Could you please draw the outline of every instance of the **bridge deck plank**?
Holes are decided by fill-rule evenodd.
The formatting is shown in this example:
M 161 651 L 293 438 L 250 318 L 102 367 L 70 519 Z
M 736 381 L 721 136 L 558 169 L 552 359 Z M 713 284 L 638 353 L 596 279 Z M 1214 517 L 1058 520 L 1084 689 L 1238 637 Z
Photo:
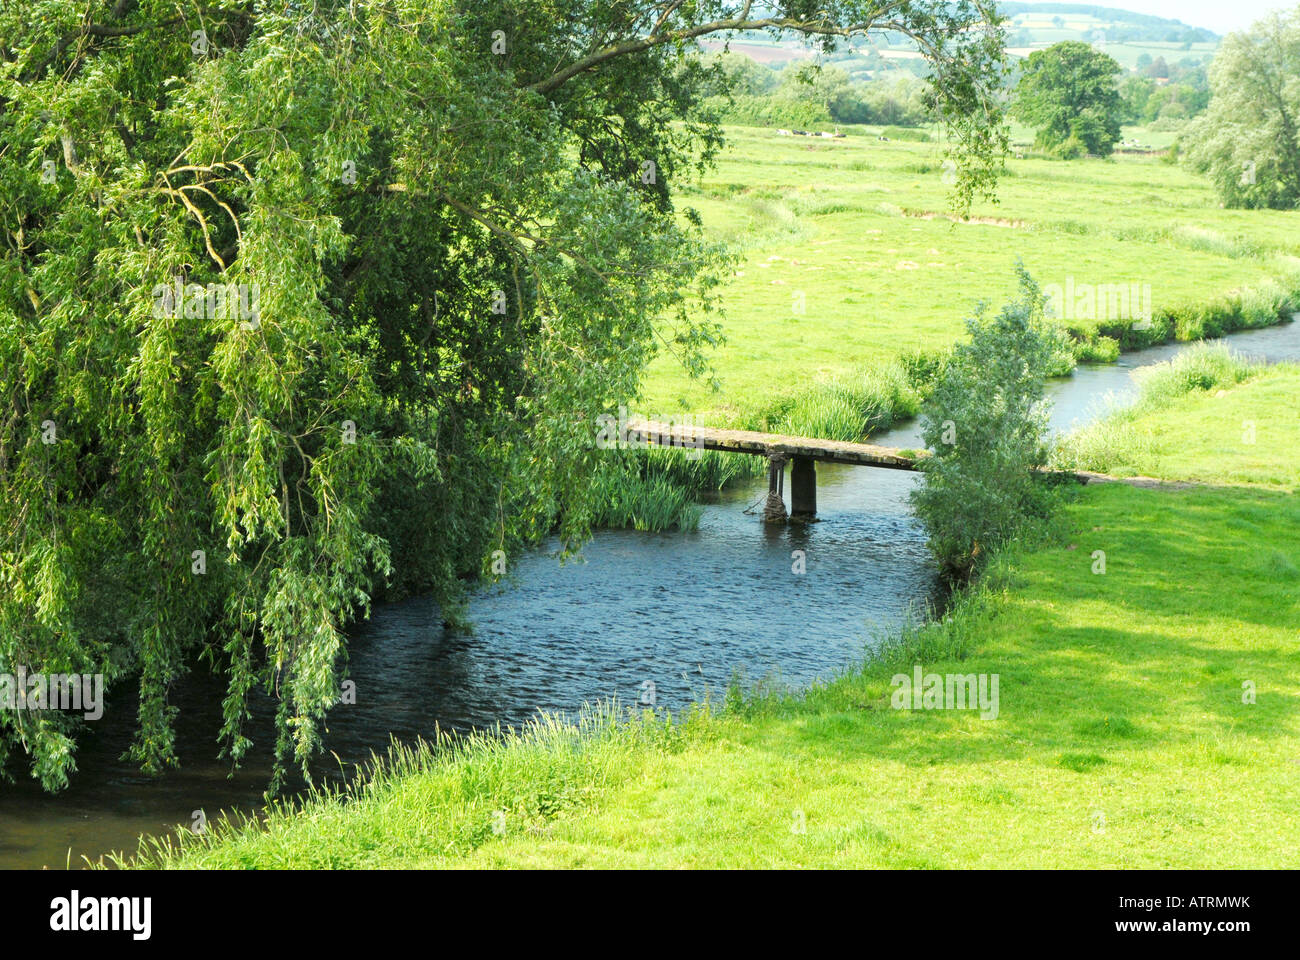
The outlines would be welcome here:
M 628 441 L 666 446 L 697 447 L 704 449 L 790 459 L 798 456 L 817 461 L 915 471 L 918 457 L 929 455 L 924 451 L 908 451 L 875 445 L 764 433 L 760 432 L 685 425 L 668 424 L 639 420 L 628 423 Z

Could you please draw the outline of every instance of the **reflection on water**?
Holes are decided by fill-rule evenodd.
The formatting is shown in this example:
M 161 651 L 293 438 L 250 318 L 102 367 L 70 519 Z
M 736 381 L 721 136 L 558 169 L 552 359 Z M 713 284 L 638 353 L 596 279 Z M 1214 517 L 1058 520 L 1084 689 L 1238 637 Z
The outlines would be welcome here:
M 408 740 L 434 732 L 519 724 L 541 710 L 571 712 L 587 702 L 613 697 L 632 704 L 647 680 L 654 683 L 657 705 L 673 709 L 723 692 L 733 676 L 803 686 L 857 661 L 872 638 L 898 624 L 912 608 L 939 601 L 922 531 L 905 506 L 916 475 L 894 471 L 818 465 L 818 524 L 772 528 L 744 510 L 766 491 L 763 480 L 729 491 L 705 508 L 697 532 L 601 531 L 583 551 L 583 561 L 561 564 L 543 551 L 520 558 L 509 586 L 484 589 L 470 604 L 473 635 L 448 635 L 433 604 L 421 598 L 379 607 L 370 622 L 354 630 L 349 654 L 358 703 L 337 708 L 330 717 L 325 743 L 344 765 L 360 762 L 395 738 Z M 177 726 L 181 769 L 152 781 L 120 758 L 130 743 L 135 691 L 118 690 L 103 720 L 89 726 L 77 752 L 79 770 L 67 792 L 49 797 L 16 766 L 17 784 L 0 786 L 0 867 L 58 866 L 112 849 L 133 848 L 137 834 L 190 823 L 195 811 L 255 806 L 268 778 L 271 709 L 264 699 L 255 704 L 255 756 L 232 780 L 215 757 L 222 685 L 214 678 L 196 674 L 177 684 L 172 702 L 185 705 Z M 1063 429 L 1096 416 L 1105 397 L 1132 398 L 1134 369 L 1171 358 L 1186 346 L 1174 345 L 1126 355 L 1115 365 L 1086 367 L 1051 386 L 1054 428 Z M 1272 360 L 1300 360 L 1300 324 L 1228 337 L 1234 348 Z M 915 423 L 872 438 L 898 448 L 921 446 Z M 793 573 L 794 551 L 803 551 L 807 573 Z M 316 766 L 322 771 L 338 764 L 327 754 Z

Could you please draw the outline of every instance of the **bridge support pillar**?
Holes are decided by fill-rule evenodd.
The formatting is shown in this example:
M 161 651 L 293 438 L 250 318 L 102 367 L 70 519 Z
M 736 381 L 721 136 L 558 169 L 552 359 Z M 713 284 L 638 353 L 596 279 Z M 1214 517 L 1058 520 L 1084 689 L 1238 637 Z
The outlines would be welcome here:
M 785 461 L 784 457 L 773 456 L 769 458 L 769 490 L 763 512 L 763 519 L 767 522 L 782 523 L 786 521 L 787 514 L 783 498 L 784 471 Z
M 794 457 L 792 461 L 791 474 L 791 504 L 790 515 L 792 520 L 811 521 L 816 519 L 816 476 L 815 461 L 806 457 Z

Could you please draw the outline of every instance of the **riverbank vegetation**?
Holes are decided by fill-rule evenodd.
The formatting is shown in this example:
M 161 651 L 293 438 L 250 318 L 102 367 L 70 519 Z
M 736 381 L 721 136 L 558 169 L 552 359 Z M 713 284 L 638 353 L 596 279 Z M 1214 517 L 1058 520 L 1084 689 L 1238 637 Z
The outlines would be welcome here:
M 1300 419 L 1294 414 L 1300 391 L 1300 368 L 1291 363 L 1265 367 L 1220 346 L 1191 350 L 1170 362 L 1138 371 L 1142 383 L 1138 399 L 1062 440 L 1054 452 L 1054 463 L 1062 469 L 1095 471 L 1115 475 L 1182 479 L 1219 485 L 1254 484 L 1282 490 L 1300 490 Z M 1206 444 L 1213 444 L 1213 453 L 1207 455 Z
M 1148 490 L 1108 485 L 1081 489 L 1054 526 L 997 557 L 978 586 L 942 618 L 892 637 L 861 669 L 802 694 L 733 694 L 725 710 L 619 726 L 607 714 L 582 726 L 545 721 L 520 737 L 478 740 L 457 752 L 402 750 L 378 778 L 341 796 L 273 810 L 266 823 L 227 826 L 146 849 L 138 865 L 176 867 L 1105 867 L 1286 867 L 1294 847 L 1295 758 L 1300 750 L 1300 666 L 1293 649 L 1300 622 L 1300 511 L 1292 496 L 1265 489 Z M 970 710 L 893 710 L 896 675 L 911 676 L 918 665 L 928 674 L 999 675 L 997 717 Z M 1105 551 L 1104 573 L 1097 573 L 1097 550 Z

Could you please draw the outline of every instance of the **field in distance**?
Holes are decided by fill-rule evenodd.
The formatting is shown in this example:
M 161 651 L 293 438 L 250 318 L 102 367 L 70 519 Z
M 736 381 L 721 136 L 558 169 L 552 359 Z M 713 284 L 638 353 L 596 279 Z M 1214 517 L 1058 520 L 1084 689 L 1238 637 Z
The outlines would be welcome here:
M 645 410 L 725 414 L 813 380 L 835 377 L 909 349 L 947 347 L 963 333 L 963 320 L 981 299 L 999 305 L 1014 291 L 1014 265 L 1020 257 L 1040 284 L 1149 284 L 1153 310 L 1203 301 L 1285 277 L 1294 290 L 1300 264 L 1300 213 L 1222 209 L 1209 181 L 1155 156 L 1128 154 L 1105 160 L 1010 159 L 997 204 L 978 204 L 966 224 L 949 219 L 942 144 L 899 139 L 922 131 L 892 131 L 884 142 L 877 127 L 846 127 L 843 140 L 782 136 L 776 130 L 730 127 L 728 148 L 713 171 L 678 194 L 678 205 L 698 208 L 709 233 L 741 251 L 741 259 L 723 291 L 725 344 L 713 357 L 723 390 L 716 394 L 688 378 L 670 355 L 659 356 L 647 372 Z M 1124 137 L 1149 143 L 1155 134 L 1128 128 Z M 1098 319 L 1073 318 L 1071 325 L 1095 329 Z

